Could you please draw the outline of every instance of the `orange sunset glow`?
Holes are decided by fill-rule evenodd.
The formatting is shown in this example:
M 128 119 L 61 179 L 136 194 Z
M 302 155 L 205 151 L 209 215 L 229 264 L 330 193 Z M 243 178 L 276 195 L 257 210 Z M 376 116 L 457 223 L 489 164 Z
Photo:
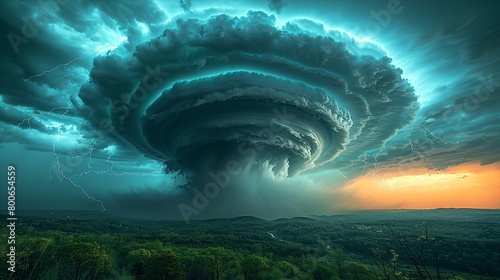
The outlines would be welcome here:
M 355 180 L 343 188 L 341 192 L 350 199 L 345 207 L 349 208 L 378 209 L 400 208 L 409 209 L 456 208 L 500 208 L 500 165 L 496 164 L 484 166 L 477 164 L 464 164 L 440 172 L 421 169 L 409 171 L 406 175 L 386 173 L 382 174 L 375 174 L 369 173 Z

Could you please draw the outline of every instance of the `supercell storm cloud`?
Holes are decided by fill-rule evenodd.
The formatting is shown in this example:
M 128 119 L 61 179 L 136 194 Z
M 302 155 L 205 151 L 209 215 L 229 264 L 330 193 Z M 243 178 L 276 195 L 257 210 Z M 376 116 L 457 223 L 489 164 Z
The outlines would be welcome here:
M 500 91 L 500 20 L 496 0 L 457 1 L 363 0 L 349 1 L 323 0 L 221 1 L 48 0 L 44 1 L 0 1 L 0 30 L 3 35 L 0 56 L 0 144 L 3 159 L 19 168 L 19 197 L 24 197 L 27 209 L 72 209 L 105 210 L 117 215 L 164 219 L 227 217 L 241 215 L 276 218 L 353 209 L 465 207 L 500 208 L 500 185 L 493 178 L 500 173 Z
M 411 121 L 418 108 L 413 88 L 407 81 L 401 78 L 401 70 L 391 65 L 391 59 L 385 56 L 376 58 L 355 46 L 356 40 L 345 36 L 346 41 L 336 40 L 327 35 L 319 35 L 302 28 L 297 23 L 288 22 L 281 28 L 276 27 L 276 18 L 263 12 L 250 11 L 246 16 L 234 17 L 225 14 L 215 15 L 204 21 L 196 19 L 178 19 L 175 28 L 166 29 L 161 36 L 138 45 L 133 55 L 126 57 L 108 55 L 96 58 L 90 76 L 92 86 L 83 86 L 79 96 L 87 104 L 83 108 L 97 127 L 109 129 L 115 136 L 130 143 L 149 157 L 163 161 L 168 171 L 180 171 L 199 182 L 211 171 L 223 168 L 228 161 L 236 160 L 257 174 L 265 168 L 276 176 L 285 178 L 330 162 L 343 152 L 359 156 L 366 150 L 377 148 Z M 97 95 L 101 101 L 97 106 L 92 102 Z

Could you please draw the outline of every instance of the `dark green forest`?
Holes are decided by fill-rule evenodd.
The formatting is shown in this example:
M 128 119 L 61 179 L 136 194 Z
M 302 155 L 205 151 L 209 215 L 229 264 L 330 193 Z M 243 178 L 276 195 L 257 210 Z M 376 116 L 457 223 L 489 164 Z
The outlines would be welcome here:
M 500 210 L 488 210 L 438 209 L 423 211 L 368 211 L 330 216 L 316 216 L 269 221 L 251 217 L 243 217 L 197 221 L 155 221 L 133 220 L 78 212 L 48 213 L 20 216 L 16 227 L 16 273 L 9 273 L 6 266 L 8 249 L 6 240 L 1 252 L 3 267 L 0 279 L 229 279 L 384 279 L 388 280 L 405 279 L 500 279 Z M 1 228 L 2 239 L 7 240 L 8 230 L 5 226 Z

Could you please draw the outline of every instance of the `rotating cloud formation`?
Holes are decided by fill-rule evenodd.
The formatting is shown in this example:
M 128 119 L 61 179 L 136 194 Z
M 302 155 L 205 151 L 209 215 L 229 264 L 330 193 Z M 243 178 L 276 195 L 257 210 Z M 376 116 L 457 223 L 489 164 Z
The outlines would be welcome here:
M 195 182 L 202 182 L 209 171 L 223 166 L 229 161 L 235 160 L 254 172 L 266 171 L 280 178 L 287 178 L 315 168 L 325 168 L 340 155 L 360 156 L 363 152 L 379 148 L 398 131 L 411 122 L 418 108 L 413 88 L 401 77 L 402 71 L 391 64 L 391 59 L 383 55 L 371 55 L 380 51 L 377 46 L 364 46 L 341 32 L 309 30 L 307 26 L 319 24 L 303 21 L 288 22 L 282 28 L 276 27 L 276 17 L 260 12 L 249 11 L 246 16 L 234 17 L 222 14 L 204 21 L 197 19 L 178 19 L 175 27 L 167 28 L 161 36 L 137 46 L 133 55 L 128 57 L 115 54 L 97 57 L 90 75 L 91 83 L 82 87 L 79 95 L 85 105 L 78 107 L 97 126 L 127 145 L 132 145 L 147 156 L 164 162 L 167 171 L 179 171 Z

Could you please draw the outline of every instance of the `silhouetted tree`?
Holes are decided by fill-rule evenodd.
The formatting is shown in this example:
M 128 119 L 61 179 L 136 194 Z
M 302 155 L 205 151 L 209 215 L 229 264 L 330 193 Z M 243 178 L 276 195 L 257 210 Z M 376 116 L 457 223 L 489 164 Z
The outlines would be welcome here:
M 436 238 L 430 236 L 428 225 L 423 225 L 425 226 L 416 240 L 403 236 L 398 232 L 389 227 L 388 231 L 391 237 L 396 240 L 397 243 L 415 269 L 418 278 L 422 280 L 431 280 L 435 279 L 440 280 L 442 279 L 440 269 L 439 257 L 435 246 Z M 432 267 L 434 267 L 434 272 L 432 272 Z
M 343 278 L 344 270 L 343 272 L 344 266 L 344 261 L 345 261 L 344 257 L 344 253 L 342 249 L 338 248 L 333 253 L 333 258 L 334 264 L 338 272 L 339 278 L 340 279 L 342 280 Z

